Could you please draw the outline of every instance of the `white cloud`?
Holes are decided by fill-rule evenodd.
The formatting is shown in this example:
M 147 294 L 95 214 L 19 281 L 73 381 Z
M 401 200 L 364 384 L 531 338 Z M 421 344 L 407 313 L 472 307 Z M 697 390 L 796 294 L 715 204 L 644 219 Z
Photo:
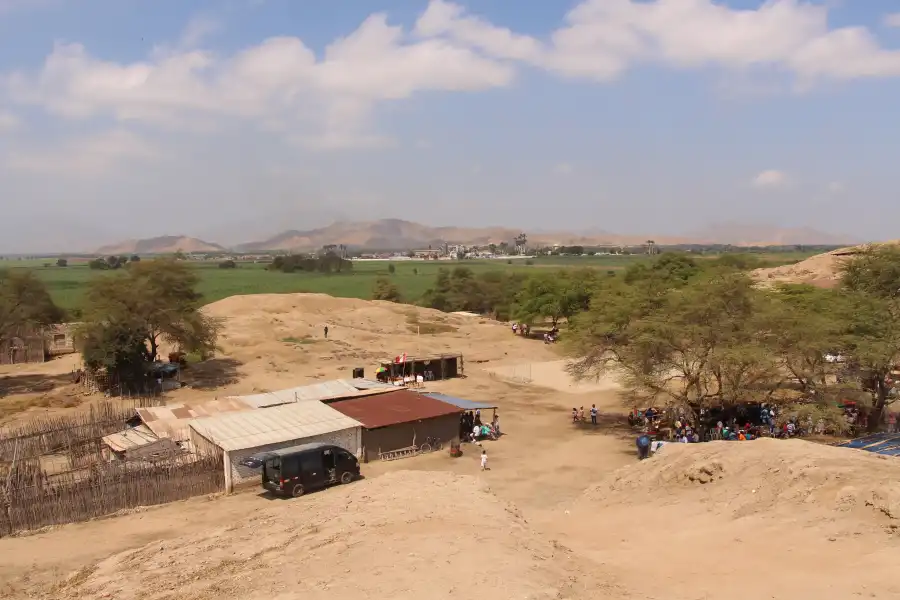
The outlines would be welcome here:
M 777 170 L 766 170 L 761 172 L 753 179 L 752 183 L 755 187 L 762 188 L 772 188 L 784 186 L 788 181 L 788 177 L 784 172 Z
M 753 67 L 772 68 L 791 73 L 805 81 L 821 78 L 845 79 L 900 76 L 900 52 L 882 48 L 868 28 L 852 26 L 828 29 L 828 7 L 790 0 L 769 0 L 756 9 L 733 9 L 711 0 L 587 0 L 574 7 L 566 16 L 566 24 L 552 33 L 549 44 L 528 36 L 519 35 L 466 14 L 460 6 L 441 0 L 433 0 L 417 25 L 416 31 L 422 36 L 441 35 L 458 43 L 478 48 L 491 57 L 519 60 L 569 76 L 606 80 L 614 78 L 634 64 L 654 62 L 677 68 L 698 68 L 710 66 L 739 70 Z
M 14 113 L 0 109 L 0 133 L 7 132 L 18 128 L 21 124 L 20 120 Z
M 42 148 L 18 148 L 4 158 L 3 166 L 9 170 L 37 174 L 48 174 L 79 177 L 94 177 L 106 175 L 115 168 L 131 161 L 155 159 L 159 156 L 153 146 L 135 134 L 125 130 L 117 129 L 100 134 L 71 139 L 64 143 Z
M 372 111 L 379 102 L 405 99 L 420 91 L 475 91 L 506 85 L 512 81 L 514 69 L 464 47 L 435 39 L 407 42 L 401 28 L 389 25 L 384 14 L 376 14 L 366 19 L 356 31 L 329 44 L 321 61 L 299 38 L 273 37 L 225 59 L 200 49 L 158 54 L 154 60 L 125 64 L 94 58 L 81 44 L 58 44 L 37 74 L 17 72 L 7 79 L 7 89 L 17 102 L 40 105 L 51 113 L 74 120 L 109 114 L 120 121 L 141 120 L 181 127 L 194 124 L 198 117 L 247 119 L 269 129 L 280 128 L 289 138 L 305 140 L 321 148 L 381 145 L 383 136 L 372 130 Z
M 382 147 L 393 142 L 375 126 L 375 110 L 382 103 L 406 99 L 420 92 L 473 92 L 510 85 L 519 66 L 533 66 L 568 77 L 608 81 L 636 65 L 654 63 L 678 69 L 719 68 L 735 74 L 777 71 L 794 77 L 805 89 L 818 80 L 900 76 L 900 52 L 883 48 L 867 27 L 828 28 L 829 7 L 792 0 L 769 0 L 756 9 L 733 9 L 712 0 L 585 0 L 568 12 L 562 25 L 544 39 L 497 26 L 446 0 L 431 0 L 410 33 L 389 24 L 385 14 L 372 14 L 353 32 L 328 44 L 320 58 L 297 37 L 271 37 L 226 57 L 201 48 L 204 41 L 222 25 L 213 18 L 200 16 L 191 21 L 174 47 L 160 47 L 145 60 L 128 63 L 99 58 L 81 44 L 57 44 L 37 72 L 19 71 L 0 79 L 1 88 L 17 103 L 39 106 L 54 115 L 76 121 L 108 116 L 121 122 L 139 121 L 175 128 L 208 131 L 228 120 L 244 121 L 265 130 L 282 133 L 286 139 L 321 149 Z
M 888 27 L 900 28 L 900 13 L 893 13 L 883 16 L 883 24 Z
M 553 173 L 557 175 L 564 176 L 570 175 L 574 172 L 574 168 L 571 164 L 567 163 L 558 163 L 553 168 Z

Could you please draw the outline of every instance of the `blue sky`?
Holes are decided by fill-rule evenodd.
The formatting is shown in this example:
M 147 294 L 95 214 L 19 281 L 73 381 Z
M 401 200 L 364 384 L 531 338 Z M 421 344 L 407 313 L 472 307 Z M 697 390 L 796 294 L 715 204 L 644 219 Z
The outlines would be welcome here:
M 0 223 L 0 252 L 66 251 L 129 238 L 171 234 L 195 235 L 228 244 L 265 237 L 285 229 L 321 226 L 335 219 L 405 218 L 434 225 L 506 225 L 532 229 L 596 230 L 661 237 L 690 234 L 726 221 L 813 228 L 862 240 L 894 238 L 900 207 L 895 197 L 900 121 L 894 115 L 900 88 L 900 5 L 886 0 L 838 1 L 593 0 L 564 2 L 361 0 L 239 0 L 190 2 L 165 0 L 0 0 L 0 189 L 5 217 Z

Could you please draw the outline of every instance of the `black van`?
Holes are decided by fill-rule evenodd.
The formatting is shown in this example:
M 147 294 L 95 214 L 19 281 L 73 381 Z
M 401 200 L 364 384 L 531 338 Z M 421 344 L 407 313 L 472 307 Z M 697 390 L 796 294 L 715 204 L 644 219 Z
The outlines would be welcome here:
M 252 456 L 240 463 L 251 468 L 262 468 L 262 487 L 277 494 L 298 497 L 309 491 L 336 483 L 347 484 L 360 476 L 360 465 L 356 457 L 344 448 L 329 444 L 313 443 L 260 453 Z

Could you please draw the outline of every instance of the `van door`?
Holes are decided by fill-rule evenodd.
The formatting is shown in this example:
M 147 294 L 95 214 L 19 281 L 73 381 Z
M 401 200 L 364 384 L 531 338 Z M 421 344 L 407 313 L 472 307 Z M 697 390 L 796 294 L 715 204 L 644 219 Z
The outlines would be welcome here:
M 327 479 L 327 475 L 324 464 L 321 450 L 304 452 L 300 457 L 300 463 L 301 475 L 304 487 L 310 489 L 324 486 Z

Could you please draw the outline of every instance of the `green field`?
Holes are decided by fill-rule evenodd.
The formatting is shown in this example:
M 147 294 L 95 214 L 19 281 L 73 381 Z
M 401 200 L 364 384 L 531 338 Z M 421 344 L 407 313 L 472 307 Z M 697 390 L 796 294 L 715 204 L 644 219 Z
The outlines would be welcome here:
M 433 285 L 438 269 L 464 266 L 476 273 L 495 270 L 512 270 L 526 272 L 547 268 L 592 268 L 617 271 L 636 263 L 649 261 L 648 256 L 639 255 L 601 256 L 549 256 L 530 259 L 528 264 L 523 259 L 503 260 L 430 261 L 355 261 L 353 273 L 328 275 L 322 274 L 273 272 L 266 270 L 264 264 L 242 263 L 235 269 L 220 269 L 215 261 L 190 263 L 200 275 L 200 291 L 208 303 L 235 295 L 308 292 L 328 294 L 339 297 L 370 299 L 375 280 L 380 276 L 389 276 L 401 292 L 404 301 L 416 301 Z M 55 267 L 55 261 L 37 259 L 25 261 L 14 260 L 0 261 L 0 268 L 31 269 L 47 286 L 55 302 L 63 308 L 69 310 L 81 308 L 88 282 L 93 278 L 108 276 L 117 272 L 90 270 L 85 263 L 73 263 L 67 267 Z M 787 264 L 808 257 L 809 253 L 787 253 L 753 254 L 755 258 L 770 264 Z M 395 273 L 391 276 L 388 270 L 389 264 L 395 265 Z

